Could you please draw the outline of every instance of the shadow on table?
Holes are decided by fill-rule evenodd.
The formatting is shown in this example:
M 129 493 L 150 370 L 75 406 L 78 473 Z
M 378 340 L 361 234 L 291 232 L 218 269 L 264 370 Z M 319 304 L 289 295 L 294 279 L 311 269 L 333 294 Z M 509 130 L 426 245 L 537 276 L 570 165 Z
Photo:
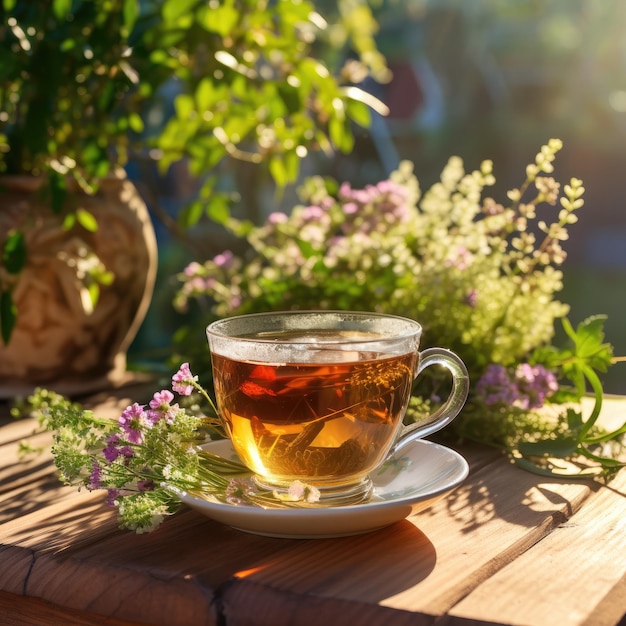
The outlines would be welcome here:
M 63 486 L 58 477 L 50 468 L 50 462 L 46 460 L 38 464 L 33 464 L 28 467 L 36 476 L 28 482 L 28 471 L 23 471 L 24 479 L 19 482 L 16 480 L 11 489 L 3 493 L 0 487 L 0 524 L 35 512 L 50 503 L 53 495 L 54 501 L 59 501 L 69 496 L 71 492 L 76 491 Z
M 591 492 L 602 487 L 598 482 L 542 477 L 512 465 L 499 462 L 471 472 L 467 480 L 445 499 L 444 505 L 447 509 L 449 515 L 462 524 L 462 532 L 470 533 L 496 518 L 522 527 L 533 528 L 542 526 L 551 518 L 554 525 L 564 522 L 576 511 Z M 428 515 L 433 513 L 432 509 L 422 514 Z
M 291 591 L 298 593 L 314 594 L 318 592 L 346 599 L 367 597 L 376 602 L 392 596 L 417 584 L 431 573 L 436 563 L 436 549 L 425 534 L 408 521 L 404 520 L 377 531 L 351 537 L 307 540 L 288 552 L 260 563 L 246 571 L 235 572 L 235 577 L 274 586 L 288 586 Z M 310 571 L 316 571 L 316 576 L 310 576 Z
M 106 561 L 109 566 L 138 568 L 154 572 L 161 570 L 164 577 L 175 571 L 188 582 L 215 589 L 227 581 L 250 581 L 277 587 L 286 587 L 295 592 L 314 593 L 319 590 L 349 598 L 352 592 L 362 598 L 364 590 L 374 603 L 413 586 L 429 575 L 436 563 L 436 551 L 429 538 L 406 519 L 381 530 L 350 537 L 327 539 L 282 539 L 258 536 L 233 529 L 208 519 L 193 511 L 182 511 L 179 515 L 167 521 L 156 532 L 138 536 L 128 532 L 109 538 L 105 549 L 101 546 L 81 551 L 81 559 Z

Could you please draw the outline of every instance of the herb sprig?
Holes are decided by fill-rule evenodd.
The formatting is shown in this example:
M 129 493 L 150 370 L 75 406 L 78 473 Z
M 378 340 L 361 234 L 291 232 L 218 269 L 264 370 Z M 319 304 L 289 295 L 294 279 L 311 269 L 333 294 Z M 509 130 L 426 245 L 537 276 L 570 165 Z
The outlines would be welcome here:
M 106 490 L 108 503 L 117 508 L 120 526 L 141 533 L 157 528 L 165 517 L 175 513 L 181 507 L 180 492 L 186 492 L 201 497 L 234 505 L 244 504 L 265 507 L 305 506 L 318 501 L 319 491 L 296 480 L 285 494 L 259 490 L 249 477 L 249 470 L 238 461 L 220 457 L 203 448 L 208 433 L 221 427 L 212 399 L 185 362 L 172 378 L 172 390 L 162 390 L 155 393 L 147 406 L 134 403 L 126 408 L 118 419 L 103 418 L 51 390 L 39 389 L 29 399 L 29 406 L 44 427 L 52 432 L 54 461 L 65 484 L 93 490 Z M 183 397 L 199 392 L 211 409 L 211 415 L 199 414 L 178 404 L 172 391 Z

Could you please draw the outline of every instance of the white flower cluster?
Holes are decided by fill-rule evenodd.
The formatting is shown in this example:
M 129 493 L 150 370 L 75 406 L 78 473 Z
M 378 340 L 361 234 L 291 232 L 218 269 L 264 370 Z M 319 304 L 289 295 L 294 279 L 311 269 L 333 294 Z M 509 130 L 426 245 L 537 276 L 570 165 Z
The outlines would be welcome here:
M 342 183 L 335 194 L 329 192 L 327 182 L 316 176 L 306 181 L 301 194 L 304 204 L 294 208 L 290 215 L 276 213 L 247 236 L 252 254 L 240 258 L 227 251 L 202 264 L 193 262 L 184 273 L 176 305 L 183 310 L 192 299 L 207 298 L 216 316 L 290 308 L 329 308 L 383 311 L 415 318 L 424 326 L 424 341 L 433 345 L 444 345 L 458 352 L 478 379 L 490 363 L 512 365 L 524 359 L 537 347 L 552 341 L 555 320 L 567 314 L 568 307 L 554 298 L 562 286 L 561 264 L 566 257 L 560 243 L 567 238 L 567 226 L 577 221 L 574 213 L 582 204 L 583 183 L 574 179 L 566 186 L 558 208 L 560 185 L 550 176 L 561 141 L 552 139 L 536 156 L 535 162 L 527 167 L 525 180 L 520 188 L 509 190 L 507 206 L 499 203 L 484 192 L 495 183 L 492 163 L 485 160 L 477 171 L 466 172 L 461 158 L 452 157 L 442 171 L 441 180 L 422 194 L 410 163 L 404 162 L 389 179 L 359 190 Z

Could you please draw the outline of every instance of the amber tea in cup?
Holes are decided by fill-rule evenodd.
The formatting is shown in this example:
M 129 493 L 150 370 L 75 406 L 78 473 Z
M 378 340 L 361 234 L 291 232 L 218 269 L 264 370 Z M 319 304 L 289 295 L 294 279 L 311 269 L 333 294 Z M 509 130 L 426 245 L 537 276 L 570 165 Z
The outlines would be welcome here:
M 212 323 L 207 327 L 218 411 L 240 460 L 252 471 L 258 486 L 274 490 L 286 490 L 295 479 L 319 488 L 321 504 L 352 504 L 368 499 L 373 485 L 368 475 L 404 443 L 442 428 L 458 414 L 467 397 L 468 381 L 464 365 L 456 355 L 439 347 L 418 352 L 421 326 L 413 320 L 383 314 L 328 311 L 307 311 L 258 314 L 229 318 Z M 404 426 L 402 421 L 407 408 L 414 379 L 424 368 L 435 363 L 443 364 L 452 374 L 453 384 L 450 396 L 440 410 L 420 423 Z

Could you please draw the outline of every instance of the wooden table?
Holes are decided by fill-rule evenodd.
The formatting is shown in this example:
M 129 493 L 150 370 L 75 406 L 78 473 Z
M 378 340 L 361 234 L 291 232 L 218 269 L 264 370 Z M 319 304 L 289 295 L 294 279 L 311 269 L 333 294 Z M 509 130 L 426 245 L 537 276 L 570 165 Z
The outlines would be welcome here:
M 0 622 L 3 626 L 152 624 L 165 626 L 360 625 L 432 625 L 511 624 L 527 626 L 613 626 L 626 623 L 626 471 L 622 471 L 609 485 L 545 479 L 512 466 L 496 451 L 471 446 L 460 450 L 471 464 L 470 476 L 462 486 L 428 510 L 380 531 L 354 537 L 310 540 L 264 538 L 234 530 L 185 509 L 150 534 L 138 535 L 118 529 L 114 511 L 103 503 L 102 492 L 79 492 L 59 484 L 48 452 L 18 462 L 18 442 L 27 437 L 32 445 L 48 444 L 48 434 L 31 436 L 35 425 L 30 419 L 15 421 L 0 417 Z M 117 415 L 141 390 L 131 387 L 117 392 L 100 394 L 91 403 L 99 413 Z M 607 403 L 605 414 L 623 419 L 626 403 L 616 399 Z

